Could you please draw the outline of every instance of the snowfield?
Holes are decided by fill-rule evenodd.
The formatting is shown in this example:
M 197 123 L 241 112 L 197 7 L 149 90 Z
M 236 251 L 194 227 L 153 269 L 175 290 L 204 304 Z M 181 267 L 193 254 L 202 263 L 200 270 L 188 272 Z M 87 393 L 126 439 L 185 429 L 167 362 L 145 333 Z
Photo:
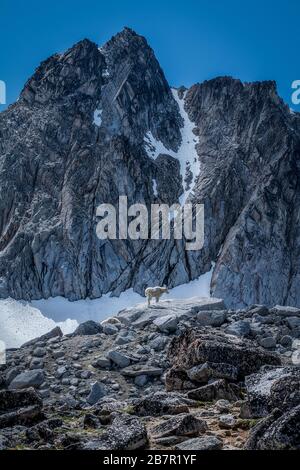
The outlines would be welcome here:
M 184 104 L 186 92 L 184 92 L 182 99 L 179 98 L 177 89 L 172 88 L 171 90 L 174 98 L 178 105 L 180 113 L 184 123 L 183 127 L 181 129 L 181 135 L 182 139 L 181 144 L 177 152 L 167 149 L 162 142 L 157 140 L 149 130 L 145 136 L 144 140 L 145 144 L 145 148 L 149 157 L 155 159 L 161 154 L 167 154 L 179 160 L 180 164 L 180 169 L 184 184 L 184 192 L 180 198 L 181 205 L 183 205 L 192 191 L 197 178 L 200 173 L 200 164 L 198 155 L 196 150 L 196 146 L 198 142 L 198 139 L 193 132 L 195 125 L 189 118 L 188 114 L 184 108 Z M 184 181 L 189 173 L 192 175 L 188 184 Z
M 51 298 L 31 301 L 30 303 L 23 301 L 18 301 L 11 299 L 4 299 L 0 300 L 0 338 L 5 344 L 7 348 L 16 348 L 28 341 L 38 337 L 48 332 L 56 326 L 60 327 L 65 335 L 73 332 L 77 328 L 78 324 L 89 320 L 93 320 L 99 322 L 112 315 L 117 314 L 120 310 L 132 307 L 138 304 L 146 304 L 145 298 L 129 289 L 121 294 L 119 297 L 111 297 L 110 294 L 103 295 L 101 298 L 92 300 L 89 299 L 72 302 L 62 297 Z M 213 267 L 211 271 L 206 273 L 195 280 L 171 289 L 169 295 L 164 295 L 161 299 L 181 299 L 195 297 L 210 297 L 210 285 Z
M 11 299 L 6 299 L 4 300 L 0 300 L 0 338 L 5 344 L 7 348 L 14 348 L 19 347 L 26 342 L 48 332 L 56 326 L 60 326 L 64 334 L 72 333 L 79 323 L 74 318 L 73 320 L 69 319 L 63 322 L 56 323 L 55 321 L 43 315 L 40 310 L 22 302 Z

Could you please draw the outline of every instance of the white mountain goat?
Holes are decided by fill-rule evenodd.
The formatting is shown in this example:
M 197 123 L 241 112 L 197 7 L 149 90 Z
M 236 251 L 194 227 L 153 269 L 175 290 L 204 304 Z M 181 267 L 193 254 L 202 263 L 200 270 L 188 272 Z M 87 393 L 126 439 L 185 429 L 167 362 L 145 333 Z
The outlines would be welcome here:
M 168 294 L 169 292 L 167 287 L 163 287 L 155 286 L 157 287 L 152 287 L 146 288 L 145 293 L 146 296 L 148 300 L 148 305 L 149 307 L 151 303 L 151 299 L 154 298 L 156 299 L 156 302 L 159 302 L 160 297 L 165 293 Z

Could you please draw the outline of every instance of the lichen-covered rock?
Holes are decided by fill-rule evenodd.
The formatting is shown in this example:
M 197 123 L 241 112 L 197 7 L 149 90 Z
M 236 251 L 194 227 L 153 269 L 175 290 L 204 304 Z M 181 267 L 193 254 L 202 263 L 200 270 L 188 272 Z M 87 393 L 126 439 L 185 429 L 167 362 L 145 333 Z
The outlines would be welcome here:
M 165 437 L 173 435 L 178 436 L 195 436 L 206 431 L 208 427 L 205 421 L 201 419 L 197 418 L 190 414 L 180 414 L 169 419 L 159 424 L 153 428 L 151 432 L 152 436 L 156 439 Z
M 300 402 L 300 366 L 291 366 L 289 367 L 271 368 L 265 367 L 259 372 L 246 377 L 245 383 L 247 392 L 247 400 L 250 412 L 254 418 L 267 416 L 274 408 L 287 409 L 297 406 Z
M 11 427 L 21 425 L 29 425 L 35 422 L 42 417 L 42 400 L 37 394 L 34 389 L 30 388 L 26 390 L 4 390 L 0 391 L 0 428 Z
M 137 415 L 142 416 L 160 416 L 164 414 L 176 415 L 182 413 L 188 413 L 189 409 L 188 407 L 191 406 L 196 405 L 196 402 L 185 397 L 177 393 L 156 392 L 154 394 L 138 400 L 134 405 L 134 411 Z
M 280 365 L 281 361 L 278 355 L 271 353 L 253 345 L 251 341 L 243 340 L 219 331 L 199 329 L 187 329 L 183 334 L 178 337 L 174 338 L 170 344 L 168 354 L 173 367 L 169 370 L 166 376 L 166 386 L 168 390 L 190 388 L 191 374 L 189 371 L 198 366 L 202 366 L 206 363 L 212 363 L 219 364 L 218 369 L 219 378 L 222 376 L 222 364 L 224 364 L 224 379 L 228 373 L 228 365 L 236 370 L 236 379 L 243 379 L 245 376 L 257 371 L 265 364 L 276 365 Z
M 147 445 L 148 439 L 146 428 L 139 418 L 127 415 L 120 415 L 115 418 L 112 424 L 104 434 L 97 439 L 92 439 L 82 444 L 80 448 L 83 450 L 132 450 L 143 449 Z
M 271 415 L 266 418 L 252 429 L 250 436 L 246 443 L 244 448 L 248 450 L 300 450 L 300 405 L 288 410 L 283 413 L 277 409 L 273 411 Z
M 188 398 L 202 402 L 208 401 L 209 402 L 221 399 L 224 399 L 230 401 L 235 401 L 239 399 L 239 393 L 240 391 L 237 385 L 227 383 L 225 380 L 221 379 L 208 384 L 198 388 L 191 390 L 187 393 Z

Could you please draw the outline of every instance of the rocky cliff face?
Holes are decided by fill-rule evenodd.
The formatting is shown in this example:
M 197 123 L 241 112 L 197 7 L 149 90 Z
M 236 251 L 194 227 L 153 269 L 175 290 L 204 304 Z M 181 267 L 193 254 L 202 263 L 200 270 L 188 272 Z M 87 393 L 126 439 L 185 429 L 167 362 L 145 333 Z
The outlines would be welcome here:
M 25 86 L 18 101 L 0 115 L 0 296 L 28 299 L 62 295 L 73 300 L 87 297 L 96 298 L 107 292 L 118 294 L 131 286 L 140 293 L 147 285 L 167 284 L 171 287 L 194 279 L 211 268 L 212 262 L 216 262 L 211 286 L 214 295 L 224 298 L 228 306 L 241 306 L 253 303 L 300 305 L 300 296 L 296 287 L 300 277 L 299 218 L 300 115 L 291 113 L 278 96 L 274 82 L 244 84 L 229 77 L 219 78 L 185 89 L 171 90 L 147 41 L 127 28 L 99 49 L 94 43 L 84 39 L 65 53 L 55 55 L 43 62 Z M 117 204 L 119 195 L 128 195 L 128 204 L 162 202 L 170 204 L 190 198 L 205 205 L 205 243 L 202 251 L 188 252 L 180 240 L 163 241 L 99 240 L 96 235 L 96 207 L 102 203 Z

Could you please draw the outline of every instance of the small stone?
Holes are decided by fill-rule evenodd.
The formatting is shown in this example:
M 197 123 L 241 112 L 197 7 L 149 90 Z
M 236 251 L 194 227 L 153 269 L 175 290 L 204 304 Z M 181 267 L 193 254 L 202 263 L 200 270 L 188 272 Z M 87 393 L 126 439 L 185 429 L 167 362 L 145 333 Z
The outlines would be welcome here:
M 115 350 L 112 350 L 108 352 L 107 357 L 108 358 L 116 365 L 121 368 L 123 368 L 129 366 L 130 362 L 130 358 L 125 354 L 119 351 Z
M 178 319 L 176 315 L 164 315 L 166 316 L 159 317 L 154 320 L 153 323 L 159 330 L 160 331 L 168 334 L 176 331 L 178 322 Z
M 276 346 L 276 341 L 273 337 L 269 336 L 271 337 L 259 338 L 259 343 L 263 348 L 268 349 L 274 349 Z
M 29 368 L 30 370 L 41 369 L 44 367 L 44 363 L 43 360 L 34 357 L 31 361 L 30 364 Z
M 119 329 L 114 325 L 108 323 L 103 325 L 103 333 L 107 335 L 114 335 L 118 333 Z
M 111 360 L 108 358 L 103 356 L 95 359 L 92 364 L 94 366 L 92 367 L 98 368 L 109 369 L 111 366 Z
M 86 401 L 91 405 L 93 405 L 97 403 L 100 399 L 106 395 L 107 395 L 107 390 L 106 386 L 102 383 L 98 381 L 93 384 L 92 384 L 90 393 L 89 394 Z
M 224 414 L 226 415 L 221 415 L 219 418 L 219 424 L 220 428 L 227 429 L 233 428 L 235 426 L 236 422 L 236 420 L 234 416 L 229 414 Z
M 44 348 L 39 347 L 35 348 L 32 354 L 35 357 L 40 357 L 38 358 L 44 357 L 47 353 L 46 349 Z
M 80 376 L 81 378 L 86 380 L 86 379 L 90 378 L 92 374 L 91 371 L 87 370 L 85 370 L 81 372 Z
M 239 321 L 234 322 L 228 326 L 227 330 L 226 328 L 226 333 L 236 336 L 241 337 L 248 336 L 250 333 L 250 323 L 246 321 L 242 320 L 237 320 Z
M 227 400 L 221 399 L 217 401 L 215 405 L 219 412 L 226 413 L 230 410 L 231 406 L 230 402 Z
M 280 344 L 283 346 L 288 348 L 292 346 L 293 340 L 292 336 L 286 335 L 284 336 L 280 339 Z
M 147 375 L 141 374 L 143 375 L 137 375 L 139 376 L 135 377 L 134 383 L 139 387 L 142 387 L 146 385 L 148 381 L 148 379 Z
M 63 366 L 58 368 L 55 375 L 58 379 L 63 377 L 63 376 L 67 374 L 67 370 L 66 366 Z

